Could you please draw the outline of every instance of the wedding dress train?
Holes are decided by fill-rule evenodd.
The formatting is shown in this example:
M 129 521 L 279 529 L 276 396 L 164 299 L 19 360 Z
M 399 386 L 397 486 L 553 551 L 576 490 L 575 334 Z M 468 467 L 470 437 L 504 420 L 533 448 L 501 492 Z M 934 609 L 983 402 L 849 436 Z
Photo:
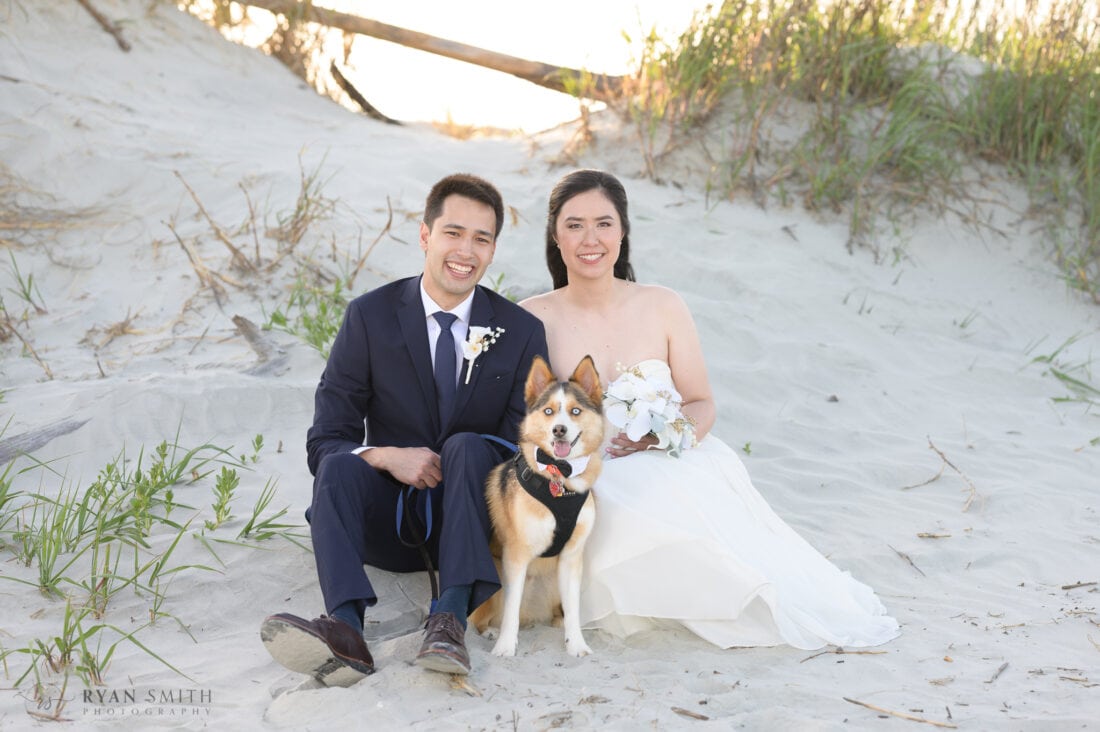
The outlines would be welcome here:
M 879 645 L 899 635 L 898 625 L 871 589 L 831 563 L 777 516 L 754 487 L 736 452 L 714 436 L 707 436 L 696 448 L 684 451 L 678 459 L 656 450 L 604 461 L 603 473 L 594 487 L 597 503 L 597 521 L 586 547 L 580 618 L 585 628 L 600 628 L 620 637 L 675 621 L 718 647 L 788 645 L 803 649 L 817 649 L 830 644 L 846 647 Z M 646 373 L 661 373 L 668 379 L 668 366 L 658 360 L 638 364 Z

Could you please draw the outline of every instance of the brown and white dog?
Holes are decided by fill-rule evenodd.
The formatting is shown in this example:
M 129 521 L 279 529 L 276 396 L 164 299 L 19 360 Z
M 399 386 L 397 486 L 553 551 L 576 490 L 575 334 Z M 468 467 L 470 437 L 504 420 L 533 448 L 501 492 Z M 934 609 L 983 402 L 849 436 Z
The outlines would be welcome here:
M 515 656 L 519 626 L 534 623 L 548 623 L 563 616 L 566 651 L 580 657 L 592 652 L 583 639 L 579 618 L 579 600 L 584 546 L 592 529 L 596 513 L 595 499 L 590 490 L 602 469 L 601 446 L 604 434 L 601 381 L 591 358 L 582 359 L 567 382 L 558 382 L 543 358 L 535 357 L 524 388 L 528 411 L 521 424 L 516 457 L 492 470 L 486 481 L 486 496 L 493 527 L 493 551 L 502 580 L 502 589 L 475 611 L 470 620 L 480 632 L 498 624 L 501 632 L 492 652 L 498 656 Z

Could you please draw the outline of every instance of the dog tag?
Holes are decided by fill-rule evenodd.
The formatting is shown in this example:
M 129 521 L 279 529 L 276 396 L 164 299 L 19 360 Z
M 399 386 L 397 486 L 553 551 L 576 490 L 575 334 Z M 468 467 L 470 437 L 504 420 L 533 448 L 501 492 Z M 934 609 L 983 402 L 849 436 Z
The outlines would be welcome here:
M 564 480 L 561 472 L 555 465 L 551 464 L 546 467 L 547 472 L 551 474 L 549 489 L 552 496 L 556 498 L 560 497 L 565 493 Z

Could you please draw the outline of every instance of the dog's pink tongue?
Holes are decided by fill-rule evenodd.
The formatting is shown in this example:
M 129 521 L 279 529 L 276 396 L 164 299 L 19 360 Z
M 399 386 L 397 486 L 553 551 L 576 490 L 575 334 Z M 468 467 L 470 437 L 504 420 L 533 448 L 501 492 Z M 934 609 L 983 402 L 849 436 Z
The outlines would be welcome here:
M 555 441 L 553 446 L 555 456 L 559 458 L 563 458 L 567 456 L 571 450 L 571 446 L 569 442 L 563 440 L 559 441 Z

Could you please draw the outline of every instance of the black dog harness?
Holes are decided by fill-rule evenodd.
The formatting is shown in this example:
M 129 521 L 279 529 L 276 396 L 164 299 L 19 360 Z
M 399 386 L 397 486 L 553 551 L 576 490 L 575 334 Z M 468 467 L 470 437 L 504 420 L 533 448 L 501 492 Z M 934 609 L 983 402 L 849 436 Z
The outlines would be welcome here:
M 558 555 L 573 533 L 581 510 L 587 498 L 587 493 L 578 493 L 565 488 L 562 482 L 544 477 L 531 468 L 526 460 L 518 450 L 513 458 L 514 468 L 518 481 L 529 494 L 545 506 L 553 514 L 555 521 L 554 535 L 550 546 L 539 556 L 544 557 L 553 557 Z M 550 471 L 568 478 L 573 469 L 567 461 L 559 461 L 540 451 L 535 457 L 541 462 L 544 457 Z

